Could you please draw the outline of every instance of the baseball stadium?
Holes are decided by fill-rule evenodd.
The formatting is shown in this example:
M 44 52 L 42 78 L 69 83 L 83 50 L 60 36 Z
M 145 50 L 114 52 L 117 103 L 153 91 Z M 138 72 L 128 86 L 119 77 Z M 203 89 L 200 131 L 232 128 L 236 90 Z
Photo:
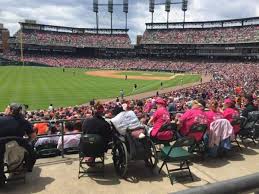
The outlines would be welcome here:
M 259 17 L 256 11 L 249 15 L 237 8 L 244 4 L 240 0 L 228 4 L 226 0 L 210 4 L 215 6 L 209 8 L 209 0 L 203 0 L 199 3 L 195 0 L 146 0 L 142 2 L 123 0 L 87 0 L 83 3 L 67 2 L 60 3 L 43 2 L 41 7 L 29 0 L 24 4 L 11 5 L 3 0 L 6 11 L 0 10 L 0 186 L 0 193 L 60 193 L 64 194 L 79 193 L 196 193 L 259 193 L 259 143 Z M 214 17 L 207 9 L 224 13 L 223 3 L 230 6 L 238 14 L 231 16 L 231 10 L 228 17 Z M 251 1 L 251 10 L 259 7 L 258 1 Z M 91 12 L 91 17 L 79 16 L 80 12 Z M 203 19 L 192 19 L 196 13 Z M 173 13 L 177 20 L 170 21 Z M 88 25 L 82 24 L 80 20 L 86 20 Z M 68 17 L 63 10 L 70 10 Z M 17 10 L 16 16 L 11 14 Z

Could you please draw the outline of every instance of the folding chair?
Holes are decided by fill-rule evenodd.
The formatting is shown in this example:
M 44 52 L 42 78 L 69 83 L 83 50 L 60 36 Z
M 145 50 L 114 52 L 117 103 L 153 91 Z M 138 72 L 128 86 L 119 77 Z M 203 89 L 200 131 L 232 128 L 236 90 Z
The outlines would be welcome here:
M 78 179 L 86 175 L 93 174 L 97 174 L 102 173 L 104 177 L 104 161 L 105 147 L 105 143 L 103 139 L 100 135 L 94 134 L 86 134 L 81 136 L 79 147 L 79 168 Z M 100 164 L 101 170 L 87 168 L 86 166 L 95 166 L 97 165 Z M 90 157 L 94 158 L 94 161 L 89 161 L 85 160 L 86 157 Z M 99 161 L 95 160 L 99 159 Z
M 162 140 L 158 139 L 157 135 L 153 137 L 151 137 L 152 142 L 156 145 L 160 145 L 158 146 L 165 145 L 170 145 L 170 143 L 176 139 L 176 135 L 177 125 L 174 123 L 167 123 L 169 124 L 164 124 L 159 130 L 157 134 L 162 132 L 166 132 L 167 131 L 172 132 L 172 136 L 171 138 L 166 140 Z M 159 152 L 160 152 L 161 146 L 160 149 L 156 151 Z
M 188 173 L 188 177 L 191 177 L 192 182 L 193 181 L 193 177 L 190 170 L 189 165 L 189 161 L 193 156 L 193 154 L 187 151 L 184 147 L 188 147 L 193 146 L 195 142 L 194 138 L 190 137 L 182 137 L 184 138 L 180 138 L 171 146 L 166 146 L 162 148 L 161 153 L 161 159 L 163 162 L 161 167 L 159 171 L 160 174 L 164 165 L 166 166 L 167 172 L 168 175 L 172 184 L 173 184 L 173 181 L 171 176 L 172 174 L 172 172 L 179 171 L 188 170 L 189 174 Z M 168 167 L 168 163 L 180 163 L 180 167 L 175 169 L 169 169 Z
M 208 126 L 205 124 L 194 124 L 190 129 L 189 133 L 185 136 L 192 137 L 193 137 L 195 141 L 194 145 L 190 147 L 190 152 L 195 152 L 203 154 L 205 150 L 204 136 L 207 130 Z
M 234 126 L 239 126 L 240 128 L 240 130 L 239 131 L 235 131 L 235 135 L 234 133 L 235 137 L 233 141 L 232 139 L 232 142 L 236 143 L 238 148 L 241 150 L 242 150 L 242 149 L 237 139 L 238 135 L 239 137 L 240 131 L 245 123 L 247 119 L 245 117 L 241 116 L 235 118 L 234 119 L 231 123 L 231 124 L 234 128 Z

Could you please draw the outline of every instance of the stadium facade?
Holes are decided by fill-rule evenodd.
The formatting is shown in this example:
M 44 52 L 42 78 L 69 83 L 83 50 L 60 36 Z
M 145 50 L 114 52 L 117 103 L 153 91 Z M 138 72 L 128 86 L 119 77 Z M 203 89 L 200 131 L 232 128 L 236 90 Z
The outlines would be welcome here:
M 29 20 L 20 23 L 21 28 L 9 39 L 9 44 L 2 44 L 5 49 L 9 49 L 10 53 L 14 53 L 18 56 L 22 54 L 27 55 L 32 55 L 36 54 L 45 55 L 55 55 L 74 56 L 98 58 L 152 58 L 175 59 L 234 59 L 257 60 L 259 57 L 259 17 L 238 19 L 213 21 L 195 22 L 157 23 L 146 23 L 146 29 L 143 35 L 138 37 L 137 45 L 132 46 L 128 33 L 128 29 L 101 29 L 79 28 L 39 24 L 35 21 Z
M 9 49 L 8 38 L 9 40 L 9 30 L 3 27 L 5 26 L 2 24 L 0 24 L 0 53 L 3 53 Z

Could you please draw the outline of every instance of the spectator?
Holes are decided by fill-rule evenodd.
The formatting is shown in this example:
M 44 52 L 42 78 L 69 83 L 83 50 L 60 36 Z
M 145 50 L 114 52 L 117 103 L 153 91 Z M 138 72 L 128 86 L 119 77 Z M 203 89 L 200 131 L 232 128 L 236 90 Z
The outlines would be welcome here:
M 248 113 L 254 111 L 258 110 L 256 109 L 258 108 L 254 105 L 253 100 L 254 100 L 252 95 L 246 95 L 244 98 L 245 108 L 243 110 L 241 115 L 247 118 L 248 117 Z
M 158 97 L 155 102 L 157 107 L 157 109 L 148 122 L 149 126 L 151 124 L 153 124 L 153 126 L 150 132 L 150 136 L 153 137 L 154 137 L 160 140 L 167 140 L 172 138 L 173 133 L 172 133 L 168 131 L 163 132 L 159 132 L 159 129 L 165 124 L 171 123 L 170 122 L 170 115 L 166 108 L 166 104 L 164 100 L 163 99 Z
M 97 103 L 95 107 L 95 112 L 93 117 L 91 118 L 86 119 L 83 123 L 82 130 L 84 135 L 85 134 L 97 134 L 104 138 L 105 146 L 107 150 L 108 148 L 108 144 L 111 140 L 111 129 L 109 123 L 107 123 L 103 117 L 104 113 L 104 106 L 99 103 Z M 94 162 L 95 158 L 87 158 L 85 159 L 89 162 Z
M 64 139 L 64 149 L 73 148 L 75 148 L 79 146 L 80 139 L 81 135 L 79 134 L 70 135 L 70 134 L 75 133 L 77 133 L 78 132 L 74 130 L 74 127 L 72 122 L 68 122 L 65 124 L 65 128 L 64 132 L 65 130 Z M 58 143 L 57 147 L 60 151 L 62 148 L 62 137 L 60 137 L 58 141 Z
M 217 101 L 215 100 L 211 100 L 209 107 L 209 111 L 205 112 L 208 122 L 208 130 L 210 125 L 213 121 L 214 121 L 218 119 L 223 119 L 223 115 L 220 111 L 219 109 L 219 105 Z
M 111 120 L 115 128 L 120 134 L 125 135 L 126 135 L 126 130 L 132 130 L 140 128 L 142 128 L 141 124 L 138 118 L 132 109 L 133 109 L 133 104 L 132 104 L 129 102 L 122 104 L 123 111 L 121 112 L 113 118 Z
M 49 144 L 57 145 L 59 140 L 59 136 L 52 136 L 54 137 L 49 137 L 39 138 L 36 142 L 34 146 L 36 149 L 39 146 Z M 54 126 L 50 126 L 49 132 L 48 135 L 57 135 L 58 133 L 58 131 L 56 127 Z
M 5 111 L 6 116 L 0 116 L 0 138 L 11 137 L 18 137 L 23 138 L 26 134 L 30 139 L 34 139 L 36 137 L 36 133 L 33 130 L 32 126 L 28 121 L 24 119 L 24 117 L 22 113 L 22 106 L 14 103 L 12 104 L 6 108 L 6 113 Z M 21 153 L 17 153 L 17 157 L 19 155 L 22 160 L 24 156 L 25 157 L 25 161 L 26 167 L 29 172 L 31 172 L 36 161 L 36 156 L 33 149 L 29 143 L 24 139 L 25 140 L 20 140 L 18 141 L 19 145 L 25 148 L 28 154 Z M 4 168 L 4 153 L 5 147 L 4 143 L 3 145 L 0 145 L 0 184 L 1 184 L 5 181 Z
M 234 103 L 231 99 L 227 98 L 224 102 L 225 110 L 223 112 L 223 117 L 229 121 L 231 123 L 236 119 L 234 118 L 238 118 L 239 117 L 239 113 L 237 109 L 235 109 L 235 107 Z M 240 128 L 240 126 L 239 125 L 235 125 L 234 127 L 233 125 L 234 133 L 237 134 L 239 132 Z
M 192 103 L 192 107 L 191 109 L 186 111 L 179 119 L 180 131 L 180 135 L 185 136 L 189 133 L 191 127 L 195 124 L 207 124 L 207 120 L 206 113 L 205 115 L 203 108 L 204 110 L 203 102 L 200 100 L 194 100 Z

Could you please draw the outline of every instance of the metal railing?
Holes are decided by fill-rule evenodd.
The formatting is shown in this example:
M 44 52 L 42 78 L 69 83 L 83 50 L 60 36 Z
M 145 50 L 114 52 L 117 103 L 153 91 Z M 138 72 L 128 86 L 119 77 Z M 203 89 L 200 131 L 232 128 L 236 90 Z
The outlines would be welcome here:
M 214 194 L 237 193 L 241 193 L 252 192 L 258 189 L 259 189 L 259 173 L 255 173 L 255 174 L 250 175 L 237 178 L 220 182 L 215 183 L 191 189 L 177 192 L 171 194 Z
M 63 159 L 65 154 L 64 152 L 65 148 L 64 150 L 64 136 L 75 135 L 82 134 L 82 132 L 76 133 L 72 133 L 66 134 L 64 130 L 65 127 L 64 126 L 65 122 L 69 122 L 80 121 L 86 120 L 83 118 L 79 118 L 81 119 L 74 119 L 68 120 L 62 119 L 56 120 L 40 121 L 35 121 L 31 122 L 32 126 L 33 124 L 42 123 L 57 124 L 57 123 L 61 124 L 61 129 L 59 134 L 45 135 L 37 135 L 37 138 L 35 139 L 38 139 L 50 137 L 61 137 L 61 155 Z

